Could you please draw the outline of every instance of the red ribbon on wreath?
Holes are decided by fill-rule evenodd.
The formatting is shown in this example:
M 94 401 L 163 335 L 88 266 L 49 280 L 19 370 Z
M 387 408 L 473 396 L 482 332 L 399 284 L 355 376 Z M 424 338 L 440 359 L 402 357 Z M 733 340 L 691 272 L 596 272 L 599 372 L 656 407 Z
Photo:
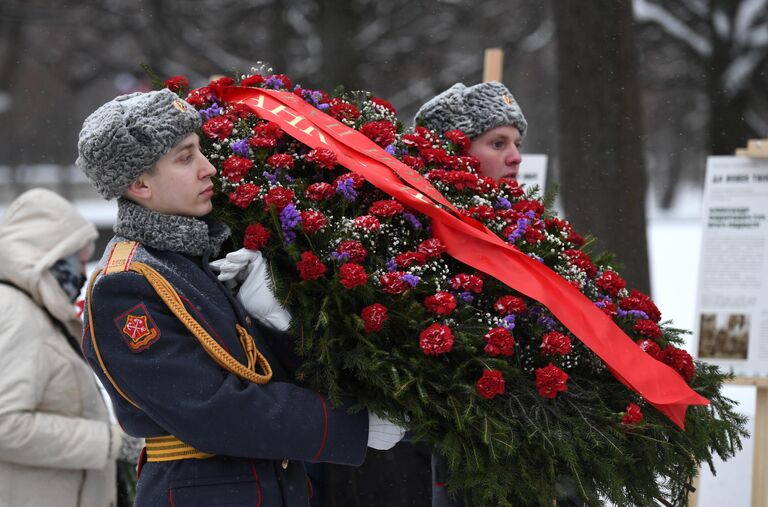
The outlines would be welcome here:
M 587 347 L 599 357 L 618 380 L 641 396 L 683 430 L 688 405 L 707 405 L 709 401 L 691 389 L 676 371 L 642 351 L 615 323 L 580 292 L 546 266 L 532 259 L 504 241 L 477 221 L 462 215 L 418 172 L 399 161 L 362 134 L 315 108 L 290 92 L 257 88 L 223 87 L 217 90 L 219 97 L 225 102 L 242 104 L 259 117 L 276 123 L 288 134 L 312 148 L 328 148 L 336 153 L 338 162 L 394 198 L 431 218 L 433 235 L 446 245 L 448 254 L 460 261 L 498 279 L 513 289 L 541 303 Z

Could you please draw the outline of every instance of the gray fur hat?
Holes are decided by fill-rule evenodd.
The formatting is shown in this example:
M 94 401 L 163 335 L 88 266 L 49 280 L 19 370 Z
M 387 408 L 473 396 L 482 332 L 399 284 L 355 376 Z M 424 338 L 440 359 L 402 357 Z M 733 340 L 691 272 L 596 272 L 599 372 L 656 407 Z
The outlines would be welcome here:
M 467 87 L 461 83 L 455 84 L 421 106 L 415 117 L 415 124 L 423 126 L 441 135 L 450 130 L 459 129 L 472 139 L 494 128 L 505 125 L 510 125 L 517 128 L 523 138 L 527 129 L 527 123 L 519 105 L 510 92 L 504 85 L 496 81 L 490 81 Z
M 79 134 L 77 166 L 85 173 L 100 194 L 107 200 L 123 195 L 131 182 L 148 170 L 166 153 L 185 136 L 197 130 L 201 124 L 200 115 L 192 106 L 167 89 L 156 91 L 134 93 L 117 97 L 103 105 L 87 117 Z

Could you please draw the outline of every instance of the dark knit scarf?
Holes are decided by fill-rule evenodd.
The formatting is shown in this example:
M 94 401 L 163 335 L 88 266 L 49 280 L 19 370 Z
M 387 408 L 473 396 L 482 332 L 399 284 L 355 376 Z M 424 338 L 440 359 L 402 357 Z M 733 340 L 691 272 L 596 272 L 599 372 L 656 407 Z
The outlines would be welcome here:
M 230 234 L 229 228 L 225 225 L 209 216 L 197 218 L 165 214 L 154 211 L 139 205 L 127 199 L 122 198 L 118 200 L 118 217 L 113 229 L 115 233 L 128 239 L 136 241 L 145 246 L 166 251 L 171 251 L 193 256 L 201 256 L 207 250 L 210 256 L 216 256 L 222 244 Z

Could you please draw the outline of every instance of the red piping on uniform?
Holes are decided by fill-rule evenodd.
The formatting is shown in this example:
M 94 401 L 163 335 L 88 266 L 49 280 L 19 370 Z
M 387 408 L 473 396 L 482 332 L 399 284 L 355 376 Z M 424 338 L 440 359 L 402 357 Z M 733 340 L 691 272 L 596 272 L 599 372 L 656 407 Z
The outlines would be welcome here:
M 324 400 L 321 395 L 316 393 L 320 400 L 323 411 L 324 421 L 324 426 L 322 439 L 320 447 L 318 451 L 314 457 L 313 457 L 312 461 L 317 461 L 321 455 L 325 447 L 328 429 L 328 417 L 326 405 Z
M 251 470 L 256 482 L 256 486 L 258 494 L 258 499 L 256 505 L 256 507 L 260 507 L 262 499 L 261 496 L 259 477 L 257 472 L 253 463 L 251 463 Z

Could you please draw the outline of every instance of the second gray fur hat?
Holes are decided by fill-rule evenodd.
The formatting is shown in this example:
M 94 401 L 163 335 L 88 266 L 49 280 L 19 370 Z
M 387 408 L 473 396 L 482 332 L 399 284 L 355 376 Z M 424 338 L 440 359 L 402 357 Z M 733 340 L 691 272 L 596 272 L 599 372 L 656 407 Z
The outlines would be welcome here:
M 510 125 L 518 129 L 523 138 L 527 129 L 527 122 L 519 105 L 510 92 L 504 85 L 496 81 L 491 81 L 468 87 L 461 83 L 457 83 L 424 104 L 416 113 L 415 124 L 423 126 L 441 135 L 450 130 L 459 129 L 472 139 L 494 128 L 505 125 Z
M 167 89 L 156 91 L 134 93 L 120 96 L 104 104 L 87 117 L 79 134 L 77 166 L 82 170 L 105 200 L 122 196 L 133 181 L 149 169 L 180 140 L 200 127 L 201 121 L 199 113 L 189 104 Z

